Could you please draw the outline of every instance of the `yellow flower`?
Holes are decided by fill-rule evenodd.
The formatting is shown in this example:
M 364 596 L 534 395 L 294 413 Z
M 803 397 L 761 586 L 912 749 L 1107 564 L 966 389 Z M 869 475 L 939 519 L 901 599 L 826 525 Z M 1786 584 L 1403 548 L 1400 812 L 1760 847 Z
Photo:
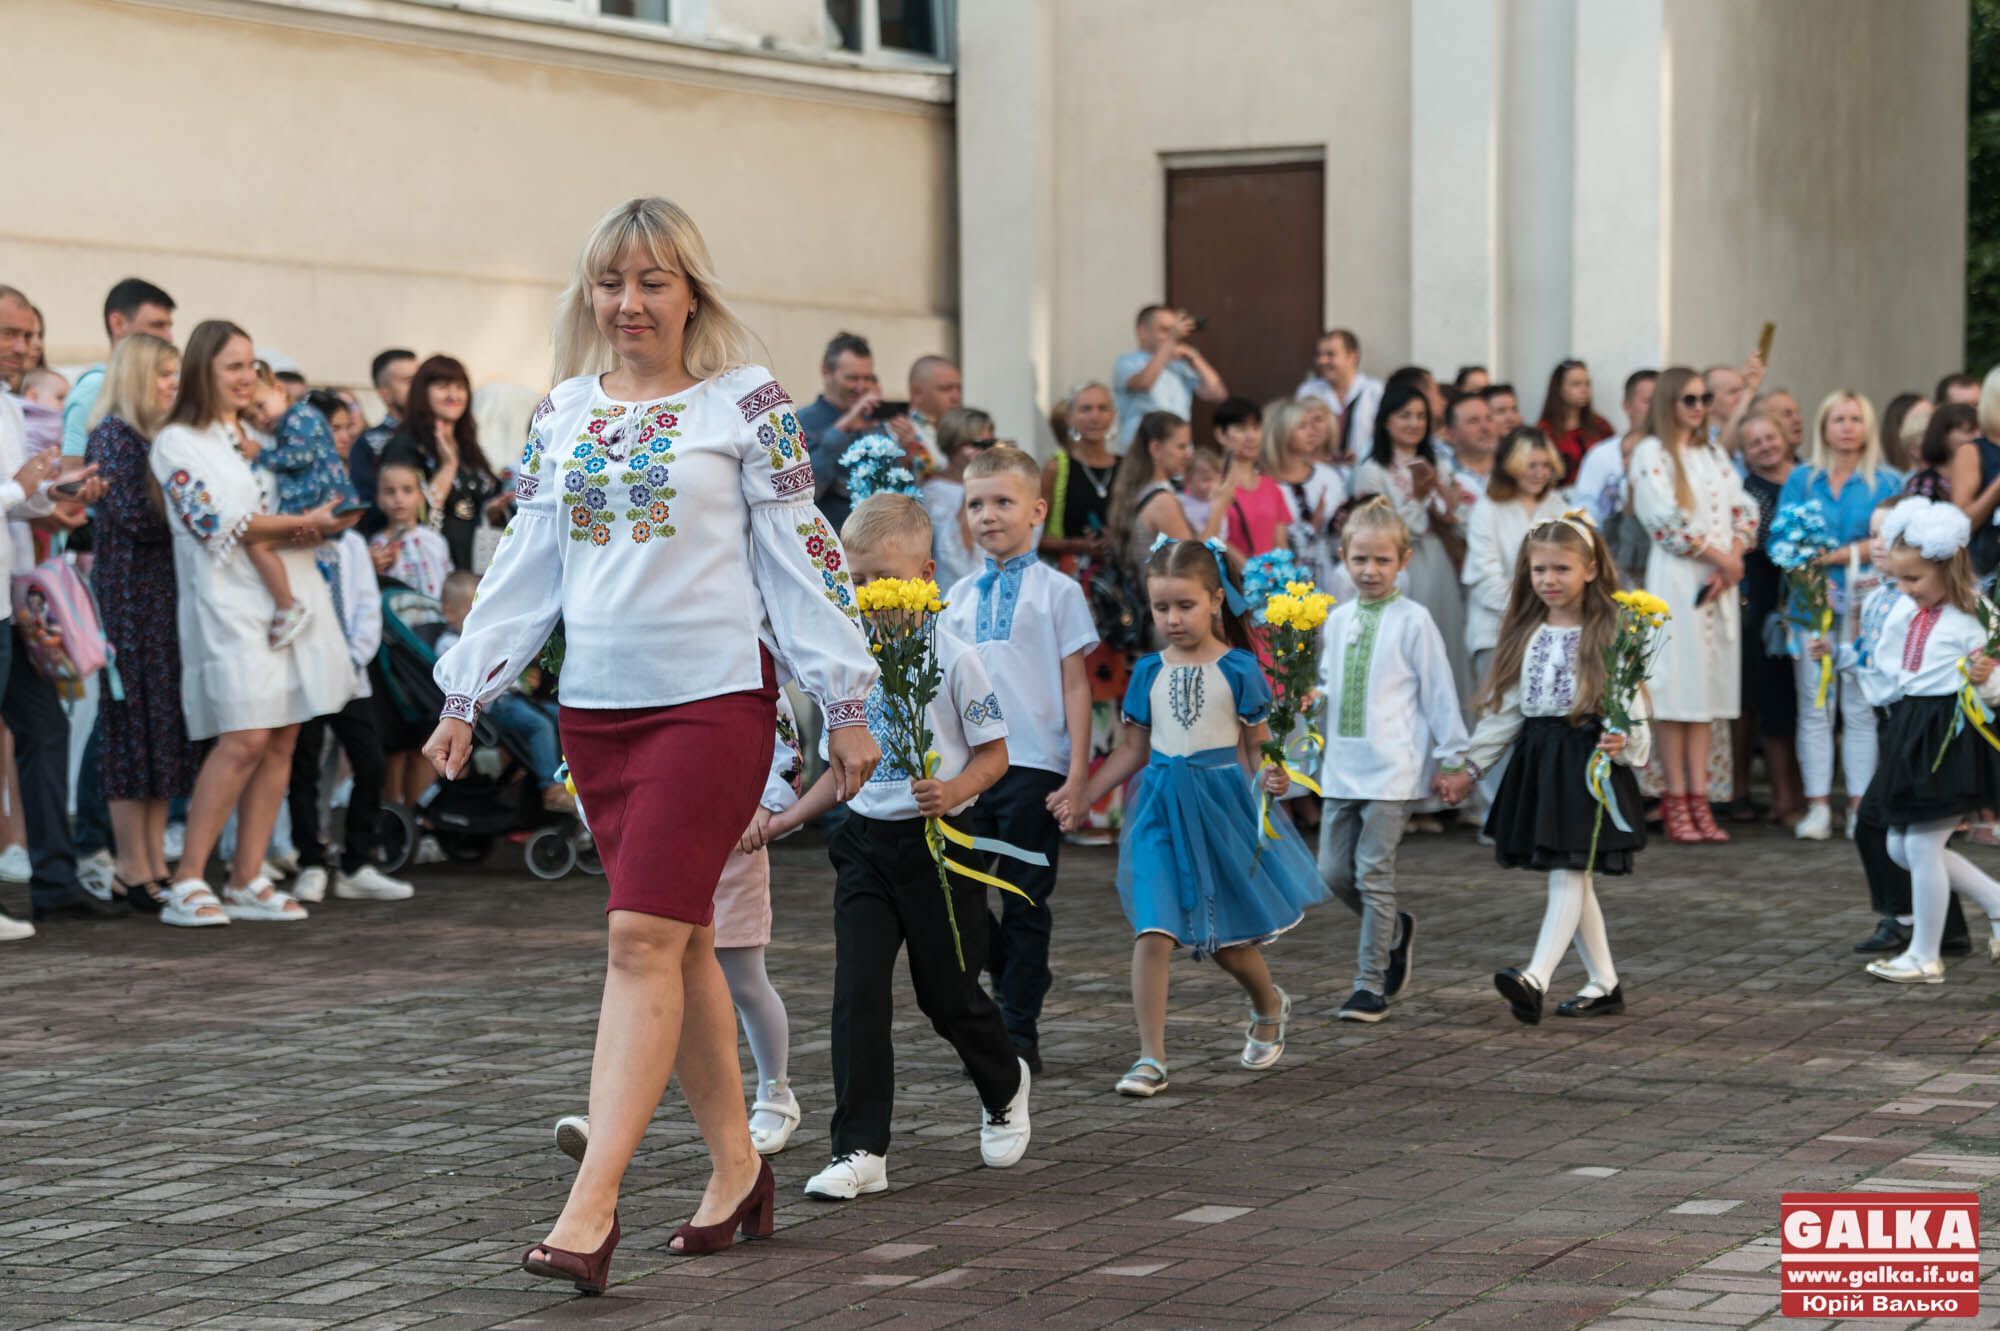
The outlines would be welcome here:
M 1302 600 L 1313 594 L 1315 589 L 1313 583 L 1309 581 L 1300 581 L 1298 582 L 1288 582 L 1285 587 L 1286 594 Z
M 1667 603 L 1659 597 L 1642 589 L 1617 592 L 1613 597 L 1620 605 L 1634 614 L 1657 624 L 1671 617 L 1671 610 Z

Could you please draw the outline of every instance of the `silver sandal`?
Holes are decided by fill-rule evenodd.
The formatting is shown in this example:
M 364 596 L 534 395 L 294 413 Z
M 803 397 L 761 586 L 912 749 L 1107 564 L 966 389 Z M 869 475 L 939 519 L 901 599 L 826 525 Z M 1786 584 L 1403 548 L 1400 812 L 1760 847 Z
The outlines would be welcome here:
M 1292 1009 L 1292 1000 L 1282 988 L 1277 988 L 1282 1003 L 1280 1013 L 1275 1016 L 1266 1016 L 1256 1013 L 1254 1003 L 1251 1004 L 1251 1019 L 1241 1060 L 1243 1066 L 1252 1070 L 1263 1070 L 1275 1064 L 1283 1053 L 1286 1031 Z M 1276 1038 L 1270 1041 L 1258 1040 L 1254 1032 L 1261 1025 L 1276 1025 L 1278 1029 Z

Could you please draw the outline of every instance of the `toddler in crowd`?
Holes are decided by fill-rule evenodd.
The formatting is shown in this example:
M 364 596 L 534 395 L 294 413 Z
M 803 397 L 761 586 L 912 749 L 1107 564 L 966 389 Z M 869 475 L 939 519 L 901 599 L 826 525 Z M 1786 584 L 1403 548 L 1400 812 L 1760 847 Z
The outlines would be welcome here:
M 1219 448 L 1203 444 L 1193 450 L 1183 475 L 1184 490 L 1180 499 L 1190 527 L 1198 533 L 1215 534 L 1208 527 L 1214 509 L 1213 498 L 1223 476 L 1224 460 Z M 1214 530 L 1219 530 L 1222 524 L 1218 522 Z
M 425 501 L 424 476 L 412 463 L 385 462 L 377 472 L 377 506 L 386 519 L 386 527 L 370 539 L 371 553 L 378 574 L 435 599 L 441 596 L 445 579 L 453 569 L 447 540 L 424 520 Z
M 950 884 L 958 935 L 956 940 L 926 836 L 927 818 L 956 820 L 1008 770 L 1007 732 L 985 669 L 973 648 L 939 626 L 935 646 L 943 681 L 926 714 L 940 763 L 931 777 L 904 769 L 879 682 L 867 703 L 868 725 L 885 755 L 830 837 L 829 852 L 835 873 L 832 1056 L 836 1104 L 831 1126 L 833 1159 L 804 1187 L 808 1197 L 838 1201 L 887 1190 L 886 1161 L 895 1090 L 892 986 L 897 955 L 908 943 L 910 979 L 919 1007 L 958 1054 L 982 1101 L 981 1156 L 988 1167 L 1007 1168 L 1020 1161 L 1029 1143 L 1030 1068 L 1015 1052 L 1001 1014 L 979 983 L 988 934 L 983 887 L 961 879 Z M 919 502 L 900 494 L 877 493 L 855 508 L 840 533 L 856 586 L 881 578 L 925 580 L 934 572 L 931 523 Z M 828 770 L 796 805 L 763 823 L 764 838 L 775 839 L 823 815 L 837 800 L 835 776 Z
M 576 805 L 561 774 L 562 760 L 557 721 L 547 708 L 526 696 L 518 681 L 486 707 L 485 715 L 504 736 L 514 741 L 517 750 L 526 752 L 544 809 L 554 812 L 572 812 Z M 444 576 L 439 602 L 446 628 L 434 646 L 439 657 L 458 641 L 478 590 L 480 575 L 459 569 Z M 396 469 L 393 464 L 384 474 Z
M 304 515 L 323 507 L 359 509 L 352 483 L 336 448 L 331 428 L 324 414 L 304 399 L 295 403 L 265 363 L 256 364 L 257 384 L 246 416 L 249 422 L 272 441 L 260 447 L 252 465 L 271 480 L 273 510 L 281 516 Z M 246 542 L 242 550 L 273 599 L 275 610 L 267 638 L 274 651 L 288 646 L 303 628 L 309 612 L 303 603 L 295 599 L 277 546 L 262 542 Z
M 1354 989 L 1337 1014 L 1340 1019 L 1375 1023 L 1388 1015 L 1388 1002 L 1402 995 L 1410 980 L 1416 918 L 1396 905 L 1395 857 L 1414 808 L 1429 797 L 1435 770 L 1459 771 L 1468 740 L 1442 635 L 1426 609 L 1400 592 L 1397 581 L 1412 557 L 1410 531 L 1389 501 L 1378 495 L 1355 506 L 1340 529 L 1341 561 L 1358 594 L 1337 606 L 1325 623 L 1319 685 L 1325 701 L 1319 870 L 1334 894 L 1361 918 Z
M 1079 583 L 1037 558 L 1036 531 L 1048 513 L 1038 466 L 1028 454 L 1010 445 L 995 445 L 971 459 L 965 469 L 965 511 L 986 567 L 949 588 L 942 625 L 953 637 L 974 647 L 995 690 L 987 704 L 1007 723 L 1009 766 L 969 814 L 974 832 L 1046 856 L 1046 868 L 1010 860 L 1006 877 L 1031 899 L 1002 892 L 1000 916 L 988 918 L 988 950 L 993 992 L 1015 1048 L 1032 1072 L 1040 1072 L 1038 1017 L 1052 980 L 1048 958 L 1053 919 L 1050 904 L 1063 837 L 1054 808 L 1075 801 L 1089 769 L 1091 690 L 1084 659 L 1100 641 Z

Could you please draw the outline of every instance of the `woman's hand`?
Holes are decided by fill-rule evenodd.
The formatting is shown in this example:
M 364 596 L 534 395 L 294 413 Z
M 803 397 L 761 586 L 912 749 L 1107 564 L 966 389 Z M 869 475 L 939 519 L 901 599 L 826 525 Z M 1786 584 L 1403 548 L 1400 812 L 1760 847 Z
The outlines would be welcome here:
M 881 752 L 873 736 L 865 726 L 856 725 L 833 729 L 828 736 L 828 753 L 829 765 L 835 776 L 837 800 L 845 802 L 856 795 L 872 774 L 881 759 Z
M 492 525 L 504 525 L 515 502 L 515 496 L 511 491 L 499 495 L 487 503 L 484 510 L 486 521 Z
M 45 480 L 52 478 L 56 473 L 60 459 L 55 449 L 46 449 L 28 458 L 12 478 L 28 495 L 33 495 Z
M 1612 731 L 1606 731 L 1601 737 L 1597 746 L 1599 751 L 1614 758 L 1623 752 L 1627 744 L 1627 738 L 1624 734 Z
M 394 544 L 386 542 L 381 544 L 370 546 L 370 560 L 377 574 L 387 574 L 395 562 L 396 550 Z
M 1436 470 L 1430 463 L 1420 458 L 1410 463 L 1409 472 L 1413 497 L 1419 499 L 1424 499 L 1437 489 L 1438 482 Z
M 1976 650 L 1967 657 L 1967 675 L 1974 685 L 1984 685 L 1994 672 L 1995 662 L 1982 650 Z
M 359 520 L 359 512 L 336 516 L 337 501 L 330 501 L 301 515 L 316 533 L 319 539 L 332 539 Z
M 473 733 L 470 724 L 458 718 L 448 717 L 441 719 L 422 751 L 442 778 L 449 780 L 458 778 L 465 768 L 471 754 Z
M 441 419 L 434 421 L 434 437 L 440 461 L 444 463 L 456 464 L 458 460 L 458 447 L 452 425 Z
M 1725 589 L 1741 581 L 1744 572 L 1742 557 L 1734 551 L 1711 546 L 1701 556 L 1710 563 L 1720 581 L 1720 586 Z

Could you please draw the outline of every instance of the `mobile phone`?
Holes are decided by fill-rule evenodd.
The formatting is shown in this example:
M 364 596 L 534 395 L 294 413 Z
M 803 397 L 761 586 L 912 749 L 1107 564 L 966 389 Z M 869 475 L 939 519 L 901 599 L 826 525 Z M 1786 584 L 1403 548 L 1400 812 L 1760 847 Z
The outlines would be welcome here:
M 1770 354 L 1775 334 L 1775 322 L 1766 321 L 1763 325 L 1760 334 L 1758 344 L 1758 354 L 1761 361 L 1768 367 Z
M 1695 600 L 1694 606 L 1699 609 L 1715 597 L 1717 590 L 1717 585 L 1711 582 L 1704 585 Z
M 909 415 L 910 405 L 909 401 L 898 401 L 884 400 L 876 404 L 872 414 L 878 422 Z
M 369 506 L 357 499 L 342 502 L 333 509 L 333 516 L 342 517 L 366 511 Z
M 55 500 L 67 502 L 80 500 L 87 482 L 86 477 L 48 483 L 46 493 Z

